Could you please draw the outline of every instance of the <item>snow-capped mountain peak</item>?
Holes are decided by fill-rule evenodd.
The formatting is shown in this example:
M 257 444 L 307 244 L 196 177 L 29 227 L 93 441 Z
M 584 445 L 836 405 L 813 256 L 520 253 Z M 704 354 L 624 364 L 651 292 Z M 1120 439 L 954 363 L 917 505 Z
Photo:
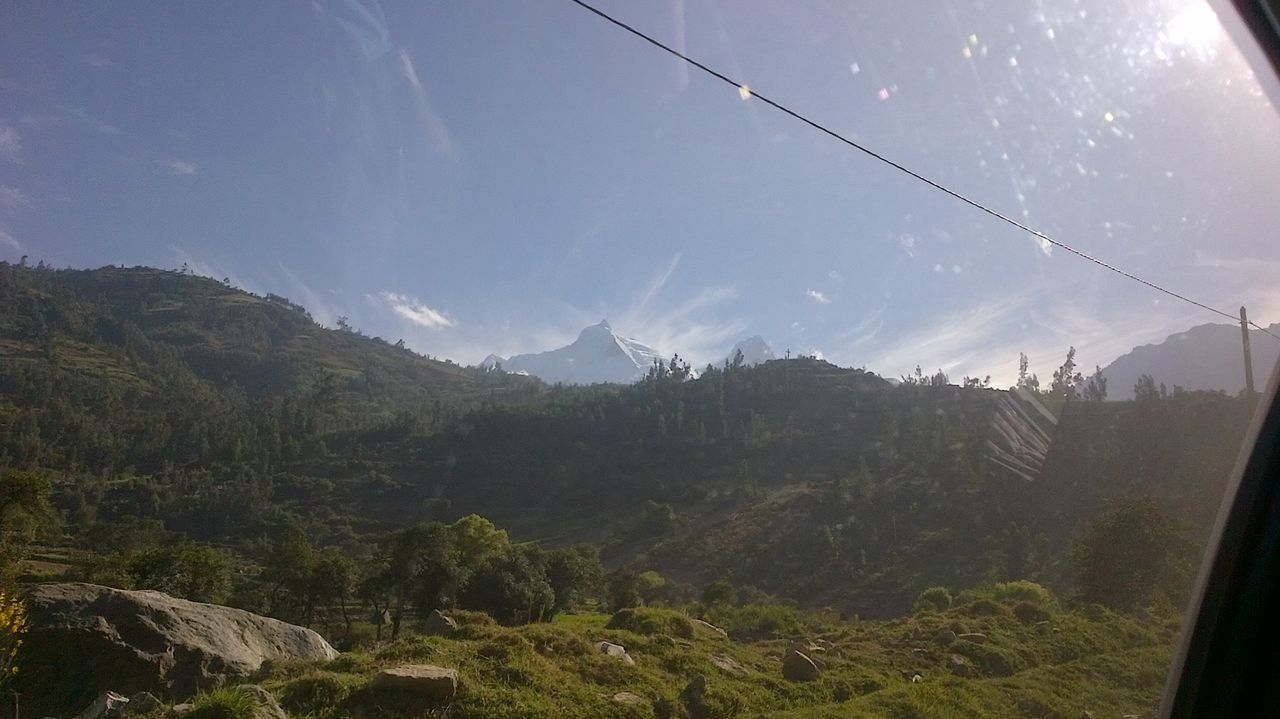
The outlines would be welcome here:
M 502 362 L 504 369 L 511 372 L 526 372 L 551 383 L 584 384 L 607 382 L 626 383 L 637 381 L 645 375 L 655 360 L 662 357 L 658 351 L 637 340 L 617 335 L 606 319 L 582 330 L 575 341 L 564 347 L 539 353 L 516 355 Z
M 727 357 L 728 362 L 732 364 L 734 359 L 738 352 L 742 352 L 744 365 L 749 366 L 760 364 L 777 358 L 771 347 L 763 337 L 757 335 L 738 342 L 730 351 Z

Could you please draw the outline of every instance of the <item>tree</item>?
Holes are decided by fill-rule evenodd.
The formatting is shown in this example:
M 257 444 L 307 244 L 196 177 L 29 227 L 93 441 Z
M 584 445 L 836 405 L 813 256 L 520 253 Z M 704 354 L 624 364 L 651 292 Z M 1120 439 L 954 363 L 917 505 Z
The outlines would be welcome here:
M 1152 402 L 1161 398 L 1161 394 L 1157 388 L 1154 378 L 1148 374 L 1142 374 L 1134 386 L 1134 401 L 1143 403 Z
M 600 561 L 598 549 L 589 545 L 577 545 L 577 546 L 554 550 L 547 553 L 546 562 L 546 572 L 548 581 L 554 594 L 553 612 L 560 612 L 578 607 L 587 599 L 595 596 L 599 593 L 603 579 L 603 569 Z
M 609 575 L 607 582 L 607 590 L 610 608 L 615 611 L 625 608 L 638 606 L 642 604 L 639 589 L 639 583 L 635 572 L 626 568 L 617 570 Z
M 1083 382 L 1083 377 L 1076 369 L 1075 357 L 1076 353 L 1075 347 L 1070 347 L 1063 364 L 1054 372 L 1050 390 L 1050 395 L 1069 401 L 1077 398 L 1077 386 Z
M 732 605 L 736 601 L 737 593 L 733 585 L 724 580 L 716 580 L 707 585 L 703 590 L 700 596 L 701 602 L 708 606 L 718 604 Z
M 1193 543 L 1188 539 L 1186 526 L 1167 515 L 1153 498 L 1140 496 L 1115 501 L 1088 528 L 1071 550 L 1070 559 L 1076 574 L 1082 600 L 1122 610 L 1133 609 L 1156 595 L 1176 604 L 1182 604 L 1194 575 L 1197 552 Z
M 43 525 L 47 527 L 54 517 L 49 502 L 51 483 L 44 475 L 29 471 L 9 470 L 0 475 L 0 583 L 5 582 L 25 554 L 27 547 Z
M 1105 401 L 1107 394 L 1107 378 L 1104 376 L 1100 367 L 1096 365 L 1094 373 L 1090 376 L 1085 385 L 1083 391 L 1083 399 L 1086 401 L 1099 402 Z
M 505 530 L 498 529 L 490 520 L 475 514 L 469 514 L 455 521 L 450 527 L 458 554 L 458 561 L 462 566 L 474 568 L 478 566 L 491 556 L 502 552 L 509 544 L 508 536 Z
M 185 542 L 180 544 L 143 550 L 132 555 L 127 562 L 128 571 L 136 588 L 158 590 L 174 596 L 200 602 L 224 603 L 230 589 L 230 562 L 223 552 L 208 545 L 191 542 Z
M 491 556 L 472 573 L 459 595 L 459 605 L 467 609 L 484 611 L 502 624 L 513 624 L 540 621 L 551 613 L 555 600 L 554 593 L 536 554 L 521 547 L 509 547 L 501 553 Z
M 347 609 L 347 602 L 351 597 L 355 588 L 357 568 L 354 561 L 338 548 L 330 547 L 321 551 L 316 557 L 311 569 L 309 581 L 309 604 L 313 609 L 321 604 L 332 608 L 335 604 L 341 614 L 347 634 L 351 632 L 351 619 Z
M 1019 374 L 1016 388 L 1024 390 L 1034 394 L 1040 394 L 1040 382 L 1037 375 L 1029 372 L 1029 361 L 1025 353 L 1020 353 L 1019 360 Z

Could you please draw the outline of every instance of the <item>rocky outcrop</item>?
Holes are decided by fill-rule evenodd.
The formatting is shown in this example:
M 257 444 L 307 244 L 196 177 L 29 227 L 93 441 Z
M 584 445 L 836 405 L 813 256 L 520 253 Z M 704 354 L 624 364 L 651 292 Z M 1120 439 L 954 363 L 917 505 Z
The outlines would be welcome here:
M 334 659 L 338 653 L 314 631 L 233 608 L 181 600 L 156 591 L 129 591 L 82 583 L 60 583 L 34 586 L 27 594 L 30 629 L 23 652 L 20 690 L 24 697 L 24 713 L 57 715 L 81 709 L 108 690 L 128 695 L 146 691 L 169 701 L 181 700 L 233 678 L 249 676 L 269 660 Z

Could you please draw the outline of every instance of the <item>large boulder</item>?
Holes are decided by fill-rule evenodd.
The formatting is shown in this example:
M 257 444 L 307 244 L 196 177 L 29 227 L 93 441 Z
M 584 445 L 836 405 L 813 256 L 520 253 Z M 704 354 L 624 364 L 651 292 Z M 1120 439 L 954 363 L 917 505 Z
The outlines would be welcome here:
M 450 637 L 457 633 L 459 628 L 457 622 L 444 614 L 438 609 L 432 611 L 422 625 L 422 632 L 429 636 Z
M 812 681 L 818 679 L 821 674 L 821 670 L 813 660 L 803 652 L 792 649 L 787 652 L 782 665 L 782 676 L 789 681 Z
M 129 695 L 146 691 L 170 701 L 179 701 L 235 678 L 249 677 L 268 660 L 330 660 L 338 654 L 317 632 L 242 610 L 178 599 L 157 591 L 129 591 L 82 583 L 37 584 L 26 595 L 30 626 L 21 661 L 20 687 L 25 712 L 35 716 L 63 714 L 83 708 L 107 690 Z

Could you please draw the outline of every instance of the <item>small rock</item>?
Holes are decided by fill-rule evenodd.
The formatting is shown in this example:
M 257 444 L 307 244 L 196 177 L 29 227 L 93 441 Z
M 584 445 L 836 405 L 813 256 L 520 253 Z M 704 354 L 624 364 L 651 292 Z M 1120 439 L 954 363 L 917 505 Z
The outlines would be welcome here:
M 158 698 L 148 692 L 143 691 L 133 695 L 129 699 L 122 712 L 124 716 L 140 715 L 155 711 L 161 707 L 161 703 Z
M 957 640 L 957 634 L 949 628 L 944 628 L 937 632 L 934 637 L 934 641 L 939 644 L 947 645 Z
M 821 675 L 821 671 L 811 658 L 804 653 L 793 649 L 786 654 L 782 666 L 782 676 L 789 681 L 809 681 L 816 680 Z
M 76 719 L 99 719 L 103 717 L 109 717 L 118 715 L 128 703 L 130 699 L 111 691 L 107 691 L 98 696 L 96 700 L 77 715 Z
M 458 679 L 456 670 L 430 665 L 405 665 L 380 671 L 369 684 L 372 690 L 389 690 L 410 693 L 435 701 L 444 701 L 452 698 L 457 689 Z
M 720 669 L 734 675 L 740 676 L 744 676 L 748 674 L 747 670 L 743 665 L 733 658 L 725 654 L 712 654 L 710 658 L 711 663 Z
M 987 642 L 988 638 L 985 634 L 973 632 L 975 633 L 965 633 L 957 635 L 957 639 L 973 643 L 980 644 Z
M 695 630 L 710 634 L 718 638 L 728 639 L 728 635 L 726 631 L 703 620 L 697 619 L 690 619 L 691 624 L 694 626 Z
M 1082 715 L 1082 719 L 1096 719 L 1094 714 L 1090 711 L 1085 710 Z
M 188 702 L 184 702 L 170 707 L 169 714 L 176 716 L 183 716 L 191 712 L 195 709 L 195 705 Z
M 236 690 L 251 697 L 257 705 L 251 719 L 289 719 L 272 693 L 256 685 L 239 685 Z
M 436 609 L 432 611 L 423 624 L 422 630 L 426 635 L 433 636 L 449 637 L 456 633 L 459 627 L 456 621 Z
M 911 678 L 911 683 L 919 683 L 923 682 L 923 675 L 916 673 Z
M 623 646 L 604 641 L 600 641 L 594 645 L 598 653 L 604 654 L 611 657 L 615 657 L 624 664 L 628 666 L 634 666 L 635 662 L 633 658 L 628 654 Z
M 634 693 L 624 691 L 614 694 L 610 700 L 617 704 L 635 706 L 641 706 L 647 703 L 644 698 Z
M 957 676 L 964 677 L 970 677 L 975 675 L 975 670 L 971 662 L 966 658 L 960 655 L 952 654 L 949 661 L 949 667 L 951 672 Z
M 1036 631 L 1042 634 L 1046 634 L 1050 633 L 1052 629 L 1052 625 L 1050 621 L 1047 620 L 1043 621 L 1039 621 L 1034 624 Z

